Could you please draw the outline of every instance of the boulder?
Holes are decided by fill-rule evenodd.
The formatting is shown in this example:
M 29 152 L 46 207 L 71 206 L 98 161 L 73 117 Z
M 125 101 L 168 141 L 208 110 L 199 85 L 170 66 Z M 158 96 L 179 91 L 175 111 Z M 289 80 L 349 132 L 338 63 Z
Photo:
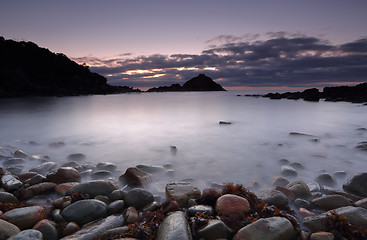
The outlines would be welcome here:
M 295 238 L 296 233 L 291 222 L 288 219 L 280 217 L 272 217 L 268 218 L 262 218 L 240 229 L 236 234 L 232 240 L 264 240 L 262 239 L 271 240 L 291 240 Z
M 58 184 L 69 182 L 79 182 L 81 177 L 81 175 L 75 168 L 69 167 L 60 167 L 55 171 L 48 174 L 47 174 L 46 178 L 47 176 L 48 181 Z
M 105 217 L 107 214 L 107 205 L 103 202 L 98 200 L 92 199 L 87 199 L 85 200 L 81 200 L 73 203 L 67 207 L 62 210 L 61 214 L 64 219 L 71 222 L 75 222 L 79 224 L 81 226 L 89 222 Z
M 349 193 L 350 193 L 363 197 L 367 197 L 367 173 L 360 173 L 349 178 L 343 185 L 343 190 Z
M 183 212 L 179 211 L 175 211 L 177 212 L 174 212 L 163 220 L 158 229 L 156 240 L 192 240 L 192 237 L 189 225 Z
M 74 194 L 79 191 L 80 191 L 84 194 L 88 194 L 90 197 L 94 197 L 98 195 L 108 196 L 110 194 L 115 190 L 117 190 L 117 188 L 115 185 L 108 181 L 98 180 L 93 180 L 95 181 L 84 182 L 86 183 L 81 183 L 69 189 L 66 193 L 66 195 L 70 195 Z

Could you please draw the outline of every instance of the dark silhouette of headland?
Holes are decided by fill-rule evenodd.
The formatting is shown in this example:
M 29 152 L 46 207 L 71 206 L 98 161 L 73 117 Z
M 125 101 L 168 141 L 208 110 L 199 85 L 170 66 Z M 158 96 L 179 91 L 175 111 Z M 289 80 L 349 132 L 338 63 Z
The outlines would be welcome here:
M 199 75 L 193 78 L 186 82 L 181 86 L 180 84 L 173 84 L 170 86 L 164 86 L 151 88 L 146 92 L 170 92 L 191 91 L 226 91 L 222 86 L 214 81 L 209 77 L 203 74 L 199 74 Z
M 343 101 L 355 103 L 367 103 L 367 81 L 366 83 L 362 83 L 355 86 L 349 86 L 329 87 L 325 87 L 322 92 L 315 88 L 307 89 L 302 92 L 297 92 L 275 93 L 269 93 L 263 96 L 272 99 L 294 99 L 292 100 L 302 99 L 306 101 L 318 101 L 321 99 L 325 99 L 325 101 L 332 101 L 334 102 Z
M 71 60 L 63 54 L 59 53 L 55 54 L 47 49 L 38 46 L 32 42 L 18 42 L 11 40 L 6 40 L 0 36 L 0 97 L 4 98 L 13 97 L 50 96 L 67 96 L 97 94 L 107 94 L 131 92 L 141 91 L 130 87 L 114 86 L 109 85 L 106 78 L 96 73 L 92 73 L 87 66 L 81 65 Z

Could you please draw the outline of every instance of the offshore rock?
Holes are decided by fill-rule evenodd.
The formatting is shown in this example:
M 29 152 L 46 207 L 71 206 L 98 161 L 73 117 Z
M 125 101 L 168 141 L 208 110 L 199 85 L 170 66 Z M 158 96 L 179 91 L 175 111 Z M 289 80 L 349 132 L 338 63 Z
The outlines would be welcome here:
M 351 224 L 357 226 L 364 227 L 362 228 L 367 228 L 367 210 L 363 208 L 358 207 L 348 206 L 349 207 L 344 207 L 329 211 L 313 217 L 306 217 L 304 220 L 304 225 L 314 232 L 321 231 L 326 231 L 327 229 L 327 220 L 332 217 L 331 211 L 335 211 L 336 214 L 340 216 L 344 214 L 346 220 Z
M 81 175 L 75 168 L 69 167 L 61 167 L 57 169 L 57 171 L 47 174 L 46 178 L 51 182 L 58 184 L 69 182 L 79 182 L 81 177 Z
M 67 159 L 71 161 L 80 161 L 86 159 L 86 155 L 85 155 L 82 153 L 76 153 L 68 155 Z
M 293 226 L 289 220 L 285 218 L 279 217 L 272 217 L 270 218 L 262 218 L 240 229 L 237 233 L 233 239 L 236 240 L 265 240 L 263 239 L 270 240 L 293 240 L 296 234 L 294 230 Z
M 108 217 L 91 223 L 86 225 L 81 229 L 73 234 L 66 237 L 62 238 L 62 240 L 93 240 L 98 239 L 107 231 L 124 225 L 125 224 L 125 220 L 123 216 L 121 215 L 112 215 Z
M 180 211 L 175 211 L 177 212 L 174 212 L 163 220 L 158 229 L 156 240 L 192 240 L 192 237 L 189 225 L 185 217 L 184 213 Z
M 8 167 L 13 165 L 24 164 L 26 161 L 24 159 L 20 158 L 10 158 L 6 160 L 1 164 L 5 167 Z
M 148 191 L 144 189 L 139 188 L 135 188 L 126 193 L 125 197 L 124 198 L 125 201 L 128 206 L 132 206 L 136 208 L 138 210 L 140 210 L 146 206 L 154 201 L 154 198 L 152 194 Z
M 93 199 L 88 199 L 86 200 L 81 200 L 73 203 L 69 206 L 64 209 L 61 213 L 62 216 L 65 220 L 78 223 L 81 226 L 89 222 L 105 217 L 107 213 L 107 207 L 105 203 L 101 201 Z
M 24 239 L 31 240 L 43 240 L 43 237 L 41 232 L 37 230 L 32 229 L 28 229 L 23 231 L 22 231 L 15 235 L 9 238 L 8 240 L 26 240 Z
M 32 228 L 36 223 L 45 218 L 45 210 L 43 207 L 39 206 L 31 206 L 33 207 L 29 207 L 17 208 L 9 211 L 0 216 L 0 218 L 13 224 L 20 228 L 21 230 L 23 229 Z
M 322 185 L 333 186 L 337 183 L 336 182 L 334 178 L 331 174 L 327 173 L 322 173 L 318 175 L 317 175 L 315 179 L 316 182 Z
M 81 183 L 69 189 L 66 193 L 66 195 L 70 195 L 74 194 L 80 190 L 83 194 L 87 194 L 91 197 L 95 197 L 99 195 L 107 196 L 115 190 L 117 190 L 117 187 L 110 182 L 108 181 L 98 180 L 94 180 L 96 181 L 91 181 L 83 183 Z
M 281 167 L 281 175 L 283 175 L 285 177 L 296 177 L 298 175 L 296 170 L 293 167 L 284 165 L 282 166 Z
M 14 235 L 15 235 L 20 232 L 20 230 L 17 226 L 13 224 L 8 222 L 1 219 L 0 220 L 0 240 L 5 240 Z
M 176 183 L 173 183 L 167 184 L 165 188 L 166 196 L 167 199 L 173 199 L 178 202 L 181 207 L 186 205 L 189 199 L 195 199 L 199 198 L 201 194 L 199 189 L 191 184 L 192 183 L 184 182 L 180 182 Z
M 360 173 L 349 178 L 343 185 L 343 190 L 349 193 L 350 193 L 363 197 L 367 197 L 367 173 Z
M 103 163 L 98 163 L 96 166 L 97 170 L 103 170 L 107 171 L 112 172 L 116 171 L 117 167 L 117 165 L 113 163 L 109 162 L 101 162 Z
M 20 150 L 16 150 L 13 154 L 14 157 L 17 158 L 27 158 L 28 156 L 29 155 L 24 152 L 25 151 Z

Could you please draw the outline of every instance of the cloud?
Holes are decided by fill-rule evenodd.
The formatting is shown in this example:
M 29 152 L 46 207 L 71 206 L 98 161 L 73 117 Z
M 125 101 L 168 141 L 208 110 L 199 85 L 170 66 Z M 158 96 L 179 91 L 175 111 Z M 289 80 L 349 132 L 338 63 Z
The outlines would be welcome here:
M 200 73 L 204 73 L 226 87 L 246 86 L 257 87 L 274 87 L 278 86 L 299 87 L 309 87 L 327 85 L 340 82 L 362 82 L 367 81 L 367 38 L 359 39 L 355 41 L 339 45 L 333 45 L 326 41 L 316 37 L 310 37 L 299 34 L 290 34 L 282 32 L 266 34 L 271 38 L 264 40 L 260 40 L 253 35 L 252 40 L 250 35 L 237 37 L 229 35 L 221 35 L 207 42 L 211 43 L 216 41 L 222 44 L 210 46 L 199 54 L 180 54 L 164 55 L 158 54 L 146 56 L 135 56 L 128 54 L 122 55 L 112 59 L 101 59 L 89 57 L 74 59 L 79 62 L 84 62 L 91 66 L 91 70 L 106 76 L 110 84 L 138 87 L 152 87 L 177 83 L 181 84 Z

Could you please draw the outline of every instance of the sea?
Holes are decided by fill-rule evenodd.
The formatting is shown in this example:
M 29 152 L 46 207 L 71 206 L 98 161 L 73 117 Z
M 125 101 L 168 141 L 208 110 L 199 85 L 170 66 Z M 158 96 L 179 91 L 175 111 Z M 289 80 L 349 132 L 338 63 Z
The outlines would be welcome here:
M 273 178 L 280 175 L 280 169 L 285 159 L 291 164 L 296 163 L 297 176 L 287 178 L 291 181 L 295 179 L 303 180 L 307 183 L 314 182 L 317 175 L 323 172 L 334 173 L 338 171 L 346 171 L 345 177 L 337 179 L 339 189 L 347 177 L 357 173 L 367 171 L 367 152 L 355 148 L 358 143 L 367 140 L 367 106 L 345 102 L 309 102 L 301 100 L 275 100 L 259 97 L 249 97 L 244 95 L 258 93 L 247 91 L 229 91 L 225 92 L 192 92 L 140 93 L 113 95 L 100 95 L 69 97 L 56 97 L 0 99 L 0 154 L 9 155 L 16 150 L 22 150 L 30 155 L 46 156 L 60 166 L 69 161 L 66 156 L 76 153 L 83 153 L 87 158 L 78 164 L 96 164 L 100 162 L 110 162 L 117 165 L 116 177 L 124 173 L 127 168 L 138 165 L 164 166 L 164 170 L 154 173 L 154 182 L 151 186 L 152 190 L 161 191 L 168 182 L 189 181 L 201 188 L 231 182 L 244 185 L 255 190 L 271 187 Z M 24 171 L 33 166 L 34 162 L 30 161 L 24 167 Z M 59 147 L 52 147 L 52 143 L 66 143 Z M 232 124 L 220 124 L 221 121 Z

